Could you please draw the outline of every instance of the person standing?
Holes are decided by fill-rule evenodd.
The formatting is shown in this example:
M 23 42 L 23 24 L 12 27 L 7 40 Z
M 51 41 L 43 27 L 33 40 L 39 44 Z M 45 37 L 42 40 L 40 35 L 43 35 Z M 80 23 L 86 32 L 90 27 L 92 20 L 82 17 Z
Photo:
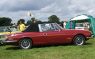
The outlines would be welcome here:
M 26 28 L 24 19 L 20 19 L 18 22 L 18 30 L 22 32 L 24 29 L 25 31 L 25 26 Z
M 32 20 L 32 23 L 22 32 L 38 32 L 39 30 L 37 20 Z

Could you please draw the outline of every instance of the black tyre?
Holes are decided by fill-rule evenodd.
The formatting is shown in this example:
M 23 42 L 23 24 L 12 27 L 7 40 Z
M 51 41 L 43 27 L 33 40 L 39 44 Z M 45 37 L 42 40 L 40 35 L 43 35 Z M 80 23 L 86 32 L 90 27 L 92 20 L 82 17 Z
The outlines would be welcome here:
M 19 47 L 22 49 L 28 49 L 32 47 L 32 40 L 27 38 L 24 38 L 20 40 L 19 43 Z
M 5 44 L 3 42 L 1 39 L 0 41 L 0 46 Z
M 85 43 L 85 37 L 82 35 L 78 35 L 76 36 L 75 36 L 74 40 L 74 44 L 77 45 L 84 45 Z

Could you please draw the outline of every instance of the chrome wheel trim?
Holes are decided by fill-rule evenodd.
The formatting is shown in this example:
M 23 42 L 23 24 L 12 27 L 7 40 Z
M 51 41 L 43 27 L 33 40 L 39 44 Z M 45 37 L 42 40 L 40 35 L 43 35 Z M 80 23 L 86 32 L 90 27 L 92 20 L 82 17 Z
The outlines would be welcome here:
M 26 39 L 23 39 L 20 44 L 23 49 L 28 49 L 31 45 L 31 44 L 30 40 Z
M 77 45 L 83 45 L 84 43 L 84 38 L 80 36 L 78 36 L 77 38 L 76 36 L 75 43 Z

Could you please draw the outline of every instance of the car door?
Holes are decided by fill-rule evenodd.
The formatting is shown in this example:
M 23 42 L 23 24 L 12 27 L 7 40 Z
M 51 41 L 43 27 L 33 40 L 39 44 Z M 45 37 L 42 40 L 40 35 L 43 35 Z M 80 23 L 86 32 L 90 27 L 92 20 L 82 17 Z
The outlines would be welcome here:
M 33 42 L 35 43 L 32 44 L 37 45 L 46 45 L 47 43 L 45 36 L 46 38 L 46 36 L 44 32 L 36 32 L 32 33 L 32 34 L 36 36 L 32 37 L 33 38 Z
M 46 24 L 38 24 L 39 32 L 35 32 L 35 33 L 32 32 L 33 35 L 35 35 L 35 37 L 32 37 L 35 45 L 47 45 L 48 43 L 48 41 L 46 37 L 47 36 L 46 33 L 47 29 L 45 25 Z
M 48 29 L 45 33 L 44 31 L 44 36 L 47 43 L 48 41 L 48 44 L 54 44 L 61 43 L 65 43 L 65 39 L 64 41 L 65 36 L 63 32 L 62 32 L 60 28 L 58 28 L 56 24 L 49 24 L 49 25 L 44 27 L 48 28 Z
M 45 37 L 48 43 L 51 44 L 58 44 L 65 43 L 65 37 L 64 33 L 63 33 L 59 30 L 55 30 L 57 31 L 52 31 L 46 32 L 46 36 Z
M 49 32 L 51 32 L 50 29 L 50 24 L 39 24 L 40 35 L 44 36 L 43 37 L 43 38 L 44 39 L 39 41 L 44 42 L 44 44 L 48 44 L 47 45 L 51 43 L 51 41 L 50 41 L 53 36 L 52 37 L 49 35 L 53 35 Z

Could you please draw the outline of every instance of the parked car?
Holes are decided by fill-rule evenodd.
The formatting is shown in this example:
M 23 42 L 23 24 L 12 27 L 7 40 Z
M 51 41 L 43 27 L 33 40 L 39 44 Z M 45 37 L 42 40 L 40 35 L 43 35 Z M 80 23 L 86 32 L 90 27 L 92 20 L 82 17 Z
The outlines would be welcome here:
M 85 44 L 85 43 L 91 36 L 91 32 L 90 31 L 82 30 L 68 30 L 61 28 L 58 24 L 54 23 L 42 23 L 44 24 L 39 24 L 31 25 L 25 29 L 22 33 L 17 33 L 9 35 L 5 38 L 7 39 L 2 42 L 7 43 L 14 43 L 20 47 L 20 48 L 24 49 L 28 49 L 32 47 L 32 46 L 41 45 L 50 45 L 59 44 L 74 43 L 76 45 L 81 45 Z
M 0 35 L 13 34 L 11 33 L 21 32 L 19 31 L 14 27 L 8 26 L 7 26 L 4 26 L 0 27 Z
M 2 40 L 5 40 L 4 36 L 5 38 L 5 35 L 7 35 L 19 32 L 21 31 L 19 31 L 14 27 L 7 26 L 3 26 L 1 27 L 0 28 L 0 44 L 3 44 Z

